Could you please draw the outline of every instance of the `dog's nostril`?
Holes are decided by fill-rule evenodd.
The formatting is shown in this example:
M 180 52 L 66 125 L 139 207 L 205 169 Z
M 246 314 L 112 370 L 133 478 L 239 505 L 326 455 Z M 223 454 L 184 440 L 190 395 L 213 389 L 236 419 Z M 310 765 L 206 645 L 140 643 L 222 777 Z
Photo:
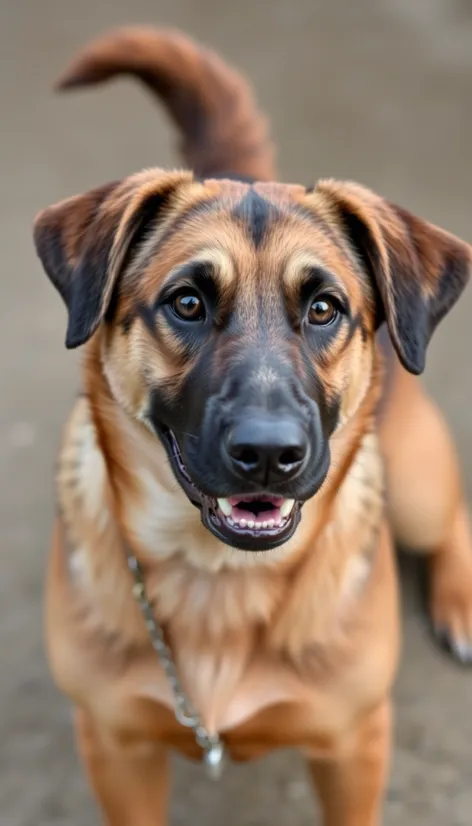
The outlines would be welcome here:
M 278 459 L 278 463 L 281 468 L 287 467 L 288 468 L 299 463 L 304 460 L 305 454 L 305 450 L 301 447 L 293 447 L 284 450 L 280 455 Z
M 230 449 L 230 455 L 234 460 L 248 468 L 253 468 L 257 466 L 259 462 L 259 456 L 257 452 L 254 448 L 246 446 L 235 446 Z

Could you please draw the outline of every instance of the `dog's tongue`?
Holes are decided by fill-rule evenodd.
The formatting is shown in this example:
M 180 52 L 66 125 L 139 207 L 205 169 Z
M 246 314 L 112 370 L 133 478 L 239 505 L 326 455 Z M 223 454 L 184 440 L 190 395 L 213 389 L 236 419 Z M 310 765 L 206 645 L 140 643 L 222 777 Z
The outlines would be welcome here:
M 229 524 L 236 524 L 243 528 L 247 527 L 251 529 L 269 529 L 280 526 L 293 507 L 293 500 L 286 500 L 282 497 L 273 496 L 261 494 L 257 495 L 240 497 L 236 496 L 231 497 L 226 500 L 218 500 L 221 509 L 229 520 Z

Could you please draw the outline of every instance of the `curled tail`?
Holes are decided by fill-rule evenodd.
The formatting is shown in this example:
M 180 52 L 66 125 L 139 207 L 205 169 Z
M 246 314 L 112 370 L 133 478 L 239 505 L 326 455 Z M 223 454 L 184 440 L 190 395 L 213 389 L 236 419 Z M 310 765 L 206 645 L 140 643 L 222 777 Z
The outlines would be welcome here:
M 177 31 L 144 27 L 132 28 L 125 27 L 111 32 L 87 46 L 69 66 L 58 82 L 57 88 L 63 90 L 101 83 L 119 75 L 132 75 L 138 77 L 164 104 L 183 137 L 180 149 L 187 165 L 201 177 L 229 175 L 265 180 L 275 179 L 273 146 L 268 134 L 267 122 L 257 108 L 249 85 L 240 74 L 228 66 L 213 52 L 199 45 Z

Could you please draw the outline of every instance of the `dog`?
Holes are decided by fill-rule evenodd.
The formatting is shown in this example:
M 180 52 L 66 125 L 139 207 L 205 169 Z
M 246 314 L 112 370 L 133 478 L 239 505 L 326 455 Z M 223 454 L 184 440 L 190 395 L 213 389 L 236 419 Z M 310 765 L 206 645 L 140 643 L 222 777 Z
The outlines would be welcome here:
M 259 757 L 276 747 L 295 747 L 306 757 L 327 826 L 373 826 L 380 823 L 391 740 L 391 694 L 399 653 L 398 599 L 393 540 L 429 555 L 429 598 L 433 627 L 460 662 L 472 662 L 472 553 L 467 511 L 457 458 L 441 414 L 419 385 L 430 337 L 467 284 L 472 258 L 471 246 L 355 183 L 323 179 L 311 187 L 276 183 L 273 143 L 246 81 L 212 52 L 173 30 L 129 28 L 112 31 L 86 48 L 59 79 L 60 90 L 97 84 L 124 74 L 135 76 L 163 102 L 183 136 L 184 171 L 147 170 L 46 208 L 35 220 L 34 240 L 43 268 L 64 301 L 68 314 L 66 347 L 83 347 L 83 385 L 65 429 L 57 471 L 58 514 L 54 526 L 47 587 L 45 631 L 53 679 L 74 705 L 77 744 L 105 822 L 113 826 L 163 826 L 166 820 L 169 749 L 204 762 L 211 774 L 218 774 L 227 755 L 235 761 Z

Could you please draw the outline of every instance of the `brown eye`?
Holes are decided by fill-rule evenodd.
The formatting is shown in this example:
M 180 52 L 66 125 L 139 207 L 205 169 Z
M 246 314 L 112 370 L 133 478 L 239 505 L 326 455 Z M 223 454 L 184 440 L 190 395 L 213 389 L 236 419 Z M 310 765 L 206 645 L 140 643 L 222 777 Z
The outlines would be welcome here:
M 205 316 L 205 311 L 203 302 L 198 295 L 189 291 L 190 292 L 184 292 L 175 297 L 171 303 L 172 310 L 179 319 L 186 321 L 202 321 Z
M 338 310 L 335 304 L 331 299 L 324 297 L 315 300 L 311 305 L 308 314 L 308 322 L 313 325 L 325 326 L 332 323 L 338 317 Z

